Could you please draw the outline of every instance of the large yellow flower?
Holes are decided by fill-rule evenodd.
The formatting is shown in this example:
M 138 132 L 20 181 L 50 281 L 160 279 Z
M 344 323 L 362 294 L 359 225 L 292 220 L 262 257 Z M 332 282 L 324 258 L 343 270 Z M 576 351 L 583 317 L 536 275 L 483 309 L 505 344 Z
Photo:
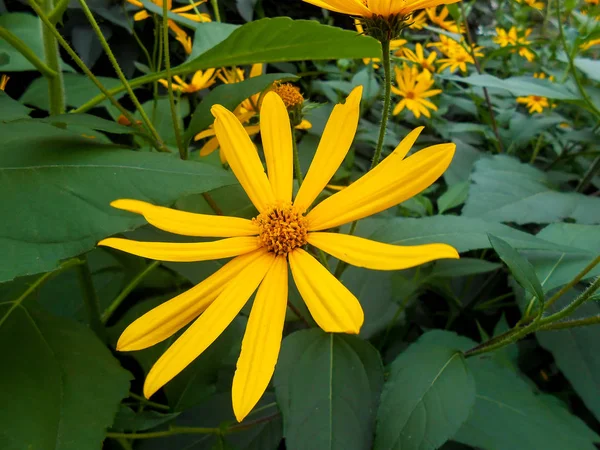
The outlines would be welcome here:
M 441 4 L 452 4 L 461 0 L 303 0 L 312 4 L 335 12 L 368 18 L 375 16 L 380 16 L 386 18 L 392 16 L 407 16 L 418 10 L 435 7 Z
M 422 114 L 429 119 L 430 115 L 429 110 L 437 110 L 437 106 L 426 98 L 442 93 L 441 89 L 430 89 L 434 83 L 431 72 L 426 70 L 419 72 L 417 68 L 413 66 L 408 66 L 404 61 L 402 69 L 395 67 L 396 80 L 398 87 L 394 86 L 391 87 L 393 93 L 403 97 L 393 110 L 393 115 L 397 115 L 405 108 L 409 109 L 418 119 Z
M 166 339 L 193 321 L 191 325 L 158 360 L 148 374 L 144 386 L 144 396 L 149 397 L 179 373 L 209 346 L 230 324 L 258 288 L 249 318 L 233 382 L 232 399 L 235 416 L 239 422 L 251 411 L 268 386 L 278 358 L 288 297 L 288 264 L 298 289 L 316 323 L 326 332 L 358 333 L 363 322 L 363 311 L 356 297 L 304 248 L 308 243 L 347 263 L 376 270 L 399 270 L 442 258 L 458 258 L 457 250 L 445 244 L 431 244 L 405 247 L 381 243 L 354 236 L 324 231 L 385 210 L 416 195 L 437 180 L 450 164 L 455 148 L 453 143 L 434 145 L 405 158 L 423 128 L 414 129 L 381 164 L 345 189 L 332 195 L 310 209 L 347 154 L 357 129 L 362 86 L 350 93 L 345 103 L 334 108 L 306 177 L 293 201 L 292 138 L 288 113 L 280 97 L 272 92 L 266 93 L 261 109 L 261 131 L 266 163 L 266 174 L 255 147 L 235 115 L 220 105 L 213 106 L 212 112 L 216 119 L 214 127 L 232 170 L 260 214 L 253 219 L 194 214 L 157 206 L 142 201 L 122 199 L 111 203 L 114 207 L 143 215 L 149 223 L 163 230 L 183 235 L 226 238 L 210 242 L 192 243 L 141 242 L 117 238 L 103 239 L 99 244 L 157 260 L 184 262 L 235 257 L 220 269 L 195 287 L 152 310 L 136 320 L 123 332 L 117 344 L 117 350 L 130 351 L 146 348 Z

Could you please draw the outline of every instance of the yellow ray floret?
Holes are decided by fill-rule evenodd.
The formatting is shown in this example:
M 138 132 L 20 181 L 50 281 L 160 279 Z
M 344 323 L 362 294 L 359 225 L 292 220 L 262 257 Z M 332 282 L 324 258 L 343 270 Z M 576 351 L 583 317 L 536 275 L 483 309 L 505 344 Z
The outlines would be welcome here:
M 331 273 L 303 248 L 311 244 L 348 263 L 380 270 L 393 270 L 411 267 L 437 259 L 458 257 L 456 250 L 444 243 L 405 247 L 375 242 L 363 238 L 322 231 L 390 208 L 429 187 L 448 167 L 454 152 L 454 144 L 433 145 L 407 157 L 422 128 L 414 129 L 382 163 L 349 186 L 310 209 L 320 193 L 328 184 L 349 150 L 358 125 L 362 88 L 358 87 L 351 93 L 344 104 L 335 107 L 328 122 L 312 163 L 295 199 L 292 198 L 292 132 L 288 114 L 283 100 L 272 92 L 265 96 L 261 111 L 261 129 L 268 175 L 264 169 L 256 149 L 236 115 L 221 106 L 214 106 L 211 111 L 215 117 L 214 131 L 230 164 L 231 169 L 260 213 L 252 220 L 189 213 L 152 205 L 138 200 L 117 200 L 112 203 L 114 207 L 142 215 L 153 225 L 166 231 L 192 236 L 225 237 L 212 242 L 188 243 L 140 242 L 116 238 L 103 239 L 99 244 L 141 256 L 166 261 L 194 261 L 236 257 L 197 286 L 139 317 L 123 333 L 117 344 L 118 350 L 139 350 L 165 340 L 188 325 L 187 329 L 158 360 L 148 374 L 144 386 L 144 395 L 148 398 L 184 369 L 218 337 L 238 314 L 253 293 L 257 292 L 250 314 L 232 387 L 233 410 L 238 421 L 242 421 L 257 403 L 267 387 L 274 371 L 280 348 L 288 295 L 288 269 L 315 322 L 325 331 L 358 334 L 364 321 L 364 314 L 358 299 Z

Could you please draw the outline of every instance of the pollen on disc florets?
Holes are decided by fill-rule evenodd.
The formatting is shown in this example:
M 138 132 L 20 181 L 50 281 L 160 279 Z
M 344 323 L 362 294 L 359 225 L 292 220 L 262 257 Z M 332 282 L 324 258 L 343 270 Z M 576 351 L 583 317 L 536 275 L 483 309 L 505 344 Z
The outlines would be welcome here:
M 260 214 L 252 220 L 257 224 L 260 230 L 259 238 L 267 250 L 278 255 L 286 255 L 296 248 L 306 245 L 308 228 L 306 219 L 303 215 L 290 205 L 278 205 Z
M 289 83 L 277 83 L 274 87 L 274 91 L 281 97 L 287 109 L 290 110 L 302 106 L 304 99 L 300 91 L 300 88 Z

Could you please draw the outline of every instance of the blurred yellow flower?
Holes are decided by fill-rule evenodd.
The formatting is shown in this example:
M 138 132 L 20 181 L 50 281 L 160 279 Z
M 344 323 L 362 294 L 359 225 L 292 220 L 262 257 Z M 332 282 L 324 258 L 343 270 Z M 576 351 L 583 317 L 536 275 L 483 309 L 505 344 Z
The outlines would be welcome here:
M 402 69 L 396 66 L 395 71 L 397 87 L 393 85 L 391 88 L 393 93 L 403 97 L 393 110 L 393 115 L 397 115 L 405 108 L 409 109 L 418 119 L 422 114 L 426 117 L 431 117 L 429 110 L 437 111 L 437 106 L 425 98 L 440 94 L 443 90 L 437 89 L 430 90 L 434 83 L 431 72 L 427 71 L 419 72 L 415 66 L 410 66 L 404 61 Z
M 600 38 L 598 39 L 593 39 L 581 44 L 579 48 L 583 51 L 587 50 L 593 46 L 600 45 Z
M 434 62 L 438 54 L 433 51 L 426 57 L 425 56 L 423 48 L 421 44 L 417 43 L 415 46 L 415 52 L 407 48 L 404 49 L 404 54 L 405 58 L 421 66 L 422 69 L 434 73 L 435 71 L 435 64 Z
M 446 57 L 438 60 L 441 65 L 438 69 L 438 72 L 441 72 L 447 68 L 454 72 L 458 67 L 463 72 L 467 72 L 467 64 L 475 64 L 473 57 L 468 49 L 467 45 L 464 41 L 460 42 L 443 35 L 439 35 L 440 42 L 430 43 L 426 46 L 438 48 Z M 483 56 L 482 47 L 477 46 L 473 46 L 473 54 L 477 57 Z
M 10 77 L 4 74 L 0 77 L 0 90 L 3 91 L 4 91 L 8 82 L 10 78 Z
M 515 0 L 516 2 L 521 4 L 524 3 L 531 7 L 536 9 L 538 10 L 542 10 L 545 8 L 545 4 L 541 1 L 535 0 Z
M 505 30 L 500 28 L 496 28 L 497 35 L 492 40 L 501 47 L 514 46 L 520 46 L 520 48 L 511 50 L 511 54 L 518 51 L 518 54 L 526 59 L 530 62 L 535 58 L 535 54 L 526 47 L 532 43 L 526 39 L 531 34 L 532 30 L 528 29 L 523 33 L 518 33 L 516 27 L 512 26 L 508 32 Z
M 542 72 L 537 72 L 539 73 L 534 73 L 534 78 L 543 79 L 549 78 L 547 79 L 554 82 L 554 76 L 547 76 L 546 73 Z
M 438 27 L 453 33 L 461 34 L 464 30 L 463 26 L 459 27 L 454 20 L 446 20 L 449 14 L 449 9 L 445 6 L 443 6 L 439 14 L 437 12 L 437 7 L 429 8 L 425 10 L 430 22 Z
M 393 16 L 404 17 L 409 15 L 416 11 L 444 4 L 450 4 L 458 2 L 460 0 L 355 0 L 302 0 L 306 2 L 325 9 L 349 15 L 370 18 L 374 16 L 379 16 L 385 18 L 389 18 Z
M 201 283 L 143 315 L 128 326 L 117 341 L 118 351 L 134 351 L 150 347 L 169 338 L 191 323 L 156 362 L 147 375 L 142 392 L 148 399 L 204 352 L 231 323 L 256 291 L 241 347 L 232 386 L 232 405 L 236 419 L 241 422 L 251 411 L 265 392 L 274 372 L 280 350 L 288 299 L 288 270 L 313 319 L 325 332 L 358 334 L 364 321 L 364 313 L 358 300 L 338 279 L 303 248 L 309 244 L 347 263 L 373 270 L 401 270 L 435 260 L 460 257 L 455 249 L 445 244 L 402 246 L 382 243 L 360 237 L 326 231 L 388 209 L 418 194 L 435 182 L 450 165 L 456 145 L 448 143 L 430 146 L 406 158 L 423 127 L 411 131 L 392 153 L 370 172 L 346 188 L 330 196 L 309 210 L 347 155 L 358 127 L 362 87 L 356 87 L 344 103 L 334 108 L 304 181 L 293 199 L 293 139 L 287 110 L 280 97 L 272 92 L 266 94 L 260 112 L 266 172 L 255 147 L 235 115 L 220 105 L 213 106 L 214 126 L 234 174 L 259 213 L 254 219 L 189 213 L 130 199 L 119 199 L 111 203 L 112 207 L 142 215 L 151 224 L 165 231 L 185 236 L 224 238 L 213 241 L 186 243 L 142 242 L 119 238 L 104 239 L 97 244 L 160 261 L 189 262 L 233 258 Z
M 521 97 L 517 97 L 516 101 L 521 104 L 525 104 L 528 109 L 530 114 L 537 113 L 542 113 L 544 108 L 548 108 L 550 106 L 547 98 L 541 96 L 531 95 L 529 96 Z
M 589 4 L 598 5 L 600 4 L 600 0 L 585 0 L 585 2 Z
M 207 69 L 209 70 L 195 72 L 190 83 L 184 82 L 182 78 L 176 75 L 172 77 L 174 81 L 172 84 L 174 90 L 184 93 L 193 93 L 209 87 L 215 83 L 217 76 L 217 71 L 214 69 Z M 164 78 L 157 81 L 163 85 L 163 86 L 168 87 L 168 82 Z
M 413 14 L 412 18 L 409 20 L 413 23 L 409 26 L 410 29 L 419 30 L 423 29 L 426 24 L 427 20 L 427 16 L 426 11 L 422 11 L 415 15 Z
M 223 69 L 218 73 L 218 78 L 226 84 L 231 84 L 240 82 L 245 80 L 244 70 L 235 67 L 231 69 Z M 255 116 L 259 111 L 259 99 L 261 94 L 258 93 L 243 101 L 239 107 L 241 109 L 241 113 L 252 112 Z M 251 66 L 249 78 L 253 78 L 262 75 L 263 69 L 263 63 L 258 63 Z

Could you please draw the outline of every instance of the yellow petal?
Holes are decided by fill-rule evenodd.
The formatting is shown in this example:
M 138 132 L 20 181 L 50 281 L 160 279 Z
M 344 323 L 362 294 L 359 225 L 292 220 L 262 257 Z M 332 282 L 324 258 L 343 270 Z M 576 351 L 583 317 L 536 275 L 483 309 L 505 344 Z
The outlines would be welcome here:
M 303 0 L 306 2 L 325 9 L 345 14 L 357 16 L 371 17 L 372 13 L 360 0 Z
M 236 116 L 221 105 L 214 105 L 210 110 L 216 119 L 214 123 L 215 131 L 222 150 L 231 168 L 252 202 L 261 213 L 271 205 L 275 203 L 275 197 L 254 145 Z
M 308 130 L 312 128 L 312 123 L 309 121 L 305 119 L 302 119 L 301 123 L 296 126 L 295 129 L 300 130 Z
M 331 196 L 315 207 L 307 216 L 310 231 L 317 231 L 330 228 L 377 213 L 396 205 L 412 197 L 427 188 L 440 177 L 450 164 L 455 150 L 455 145 L 450 143 L 435 145 L 422 150 L 404 160 L 400 156 L 404 155 L 403 141 L 397 150 L 400 150 L 398 154 L 393 153 L 389 156 L 378 166 L 342 191 Z M 409 139 L 410 135 L 404 140 Z
M 225 288 L 213 303 L 206 310 L 175 342 L 156 362 L 148 374 L 144 386 L 144 395 L 148 398 L 185 368 L 209 346 L 230 324 L 259 285 L 275 259 L 274 255 L 265 251 L 260 257 L 245 268 Z
M 335 106 L 327 123 L 315 155 L 310 167 L 294 201 L 294 205 L 302 212 L 306 211 L 331 179 L 344 159 L 354 138 L 358 124 L 360 112 L 360 102 L 362 94 L 362 86 L 357 86 L 347 98 L 345 104 L 339 104 Z
M 457 251 L 451 246 L 444 244 L 431 244 L 411 246 L 400 246 L 382 243 L 354 236 L 336 233 L 316 232 L 308 234 L 308 242 L 333 256 L 354 266 L 377 270 L 399 270 L 417 266 L 434 260 L 448 258 L 459 258 Z
M 257 237 L 233 237 L 212 242 L 190 243 L 181 243 L 145 242 L 119 238 L 110 238 L 100 241 L 98 245 L 114 248 L 131 254 L 161 261 L 182 262 L 189 262 L 210 260 L 231 257 L 250 252 L 259 248 L 261 244 Z
M 215 136 L 215 133 L 213 128 L 209 128 L 195 135 L 194 140 L 195 141 L 197 141 L 207 137 L 210 137 Z
M 140 21 L 150 17 L 149 13 L 145 10 L 142 10 L 133 15 L 134 21 Z
M 199 151 L 199 155 L 202 156 L 206 156 L 210 154 L 215 151 L 219 146 L 218 138 L 214 137 L 210 139 L 205 143 L 205 144 Z
M 225 288 L 228 282 L 238 275 L 242 270 L 260 257 L 265 252 L 261 249 L 234 258 L 213 274 L 194 287 L 153 309 L 142 316 L 129 325 L 120 336 L 117 345 L 117 351 L 129 351 L 140 350 L 156 344 L 171 336 L 201 314 Z
M 292 198 L 293 176 L 293 163 L 292 136 L 289 115 L 284 103 L 280 96 L 274 92 L 268 92 L 263 99 L 260 112 L 260 130 L 269 178 L 276 200 L 284 202 L 291 202 Z
M 269 383 L 274 371 L 280 349 L 287 305 L 288 291 L 288 278 L 287 263 L 285 257 L 277 257 L 259 288 L 253 304 L 242 344 L 241 352 L 233 381 L 232 392 L 233 410 L 239 423 L 243 420 L 261 398 Z
M 313 257 L 304 250 L 297 248 L 288 255 L 290 266 L 295 283 L 313 318 L 324 331 L 331 332 L 340 332 L 358 334 L 363 323 L 364 317 L 361 305 L 353 294 L 323 266 Z
M 259 233 L 258 227 L 250 220 L 241 218 L 191 213 L 153 205 L 143 201 L 127 199 L 121 199 L 111 202 L 112 207 L 143 215 L 148 222 L 161 230 L 187 236 L 216 237 L 253 236 Z

